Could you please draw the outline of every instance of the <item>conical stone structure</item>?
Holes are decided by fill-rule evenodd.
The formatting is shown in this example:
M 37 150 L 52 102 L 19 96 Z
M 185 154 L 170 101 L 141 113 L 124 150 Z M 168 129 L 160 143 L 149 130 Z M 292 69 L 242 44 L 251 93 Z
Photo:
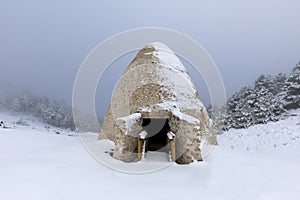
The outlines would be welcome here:
M 151 43 L 142 48 L 127 68 L 120 80 L 115 90 L 109 107 L 105 117 L 99 137 L 99 139 L 108 139 L 114 141 L 115 147 L 113 157 L 120 160 L 128 162 L 136 161 L 138 157 L 139 144 L 140 138 L 144 143 L 144 152 L 149 140 L 146 138 L 156 134 L 157 131 L 166 136 L 167 141 L 174 141 L 174 155 L 177 156 L 173 159 L 178 163 L 187 164 L 195 160 L 202 161 L 200 146 L 201 140 L 205 140 L 214 145 L 217 142 L 212 129 L 212 123 L 208 116 L 205 108 L 200 100 L 200 97 L 186 69 L 176 55 L 165 45 L 161 43 Z M 147 121 L 160 122 L 147 127 Z M 174 136 L 175 141 L 170 134 Z

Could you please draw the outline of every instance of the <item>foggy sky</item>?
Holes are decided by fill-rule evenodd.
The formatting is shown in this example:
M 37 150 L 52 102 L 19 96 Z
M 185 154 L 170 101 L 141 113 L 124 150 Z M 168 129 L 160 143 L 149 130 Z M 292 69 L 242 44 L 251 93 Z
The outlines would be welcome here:
M 242 87 L 249 85 L 262 73 L 274 75 L 280 72 L 289 73 L 294 65 L 300 61 L 300 2 L 296 0 L 269 0 L 235 1 L 231 0 L 202 2 L 198 0 L 192 1 L 164 1 L 160 0 L 142 1 L 125 1 L 75 0 L 53 0 L 49 1 L 31 0 L 24 1 L 18 0 L 0 0 L 0 79 L 31 90 L 38 94 L 65 101 L 70 104 L 74 79 L 77 71 L 84 58 L 96 45 L 110 36 L 124 30 L 141 27 L 164 27 L 177 30 L 191 36 L 207 50 L 217 65 L 223 77 L 228 96 Z M 97 96 L 104 106 L 98 109 L 104 112 L 111 93 L 111 89 L 121 74 L 120 69 L 124 70 L 135 54 L 131 54 L 115 62 L 117 70 L 107 73 L 112 76 L 104 79 L 109 87 L 99 88 Z M 188 68 L 198 88 L 205 88 L 202 82 L 198 80 L 199 76 L 192 73 Z M 205 101 L 209 101 L 208 92 L 199 92 Z

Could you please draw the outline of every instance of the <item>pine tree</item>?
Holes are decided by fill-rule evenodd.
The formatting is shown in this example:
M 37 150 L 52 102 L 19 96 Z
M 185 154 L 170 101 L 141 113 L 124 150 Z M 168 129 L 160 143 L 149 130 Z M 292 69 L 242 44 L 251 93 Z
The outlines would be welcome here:
M 229 100 L 227 104 L 227 112 L 228 114 L 225 120 L 225 129 L 236 128 L 246 128 L 251 125 L 252 116 L 249 110 L 249 103 L 247 102 L 252 94 L 252 89 L 248 87 L 244 87 L 238 92 L 233 95 Z
M 260 78 L 263 76 L 261 76 L 256 80 L 253 93 L 256 95 L 252 110 L 253 116 L 253 124 L 262 123 L 266 123 L 269 121 L 276 121 L 280 118 L 279 117 L 284 111 L 282 103 L 277 96 L 281 89 L 278 89 L 282 83 L 284 79 L 284 75 L 279 75 L 274 79 L 270 76 L 264 76 L 267 78 Z M 281 80 L 277 83 L 276 79 Z
M 285 91 L 285 87 L 286 81 L 287 79 L 286 74 L 282 73 L 280 73 L 274 78 L 275 88 L 276 94 L 278 94 L 284 91 Z
M 293 109 L 300 108 L 300 61 L 294 68 L 292 72 L 288 78 L 285 85 L 286 89 L 286 95 L 284 98 L 285 101 L 286 99 L 286 103 L 285 108 L 288 109 Z
M 253 107 L 253 124 L 266 123 L 271 120 L 272 112 L 270 109 L 271 103 L 273 96 L 273 95 L 269 90 L 262 86 L 262 87 L 254 89 L 257 96 Z
M 214 132 L 215 134 L 219 134 L 222 133 L 225 128 L 224 123 L 225 125 L 225 120 L 227 115 L 226 111 L 226 107 L 224 105 L 222 108 L 216 107 L 218 106 L 213 106 L 209 105 L 207 109 L 208 114 L 211 119 L 212 119 L 213 123 Z
M 279 75 L 274 79 L 273 77 L 261 75 L 256 81 L 253 88 L 249 87 L 245 87 L 231 97 L 227 103 L 227 112 L 228 114 L 225 119 L 225 129 L 234 128 L 246 128 L 254 124 L 262 123 L 266 123 L 269 121 L 278 121 L 279 117 L 284 111 L 282 104 L 279 100 L 277 96 L 278 91 L 281 86 L 284 79 L 284 75 Z M 277 78 L 280 80 L 277 84 Z
M 71 109 L 67 106 L 59 102 L 50 100 L 45 97 L 41 98 L 34 95 L 29 92 L 21 92 L 23 93 L 12 95 L 0 96 L 0 107 L 1 109 L 10 111 L 15 113 L 19 113 L 33 116 L 50 125 L 53 125 L 58 127 L 74 129 L 73 117 Z
M 273 77 L 269 75 L 260 75 L 255 82 L 254 87 L 254 89 L 258 89 L 262 87 L 266 88 L 268 90 L 273 94 L 275 95 L 277 93 L 276 90 L 276 86 L 275 81 Z
M 8 99 L 7 97 L 6 102 L 8 109 L 12 111 L 13 112 L 20 112 L 21 110 L 21 104 L 19 98 L 16 96 L 8 96 Z

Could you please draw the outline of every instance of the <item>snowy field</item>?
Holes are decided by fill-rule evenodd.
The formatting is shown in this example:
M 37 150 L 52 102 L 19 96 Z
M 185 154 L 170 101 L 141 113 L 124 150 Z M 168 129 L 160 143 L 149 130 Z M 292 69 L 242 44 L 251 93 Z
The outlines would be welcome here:
M 219 141 L 220 146 L 224 146 L 225 148 L 229 148 L 233 149 L 240 150 L 252 151 L 261 149 L 266 150 L 271 150 L 275 148 L 296 144 L 300 145 L 300 109 L 290 111 L 289 115 L 292 115 L 286 119 L 275 122 L 269 122 L 266 124 L 261 124 L 252 126 L 246 129 L 232 129 L 228 131 L 223 134 Z
M 91 157 L 81 144 L 80 139 L 71 132 L 67 132 L 22 118 L 27 123 L 13 123 L 20 120 L 16 117 L 0 114 L 0 121 L 3 120 L 8 125 L 15 129 L 0 129 L 0 199 L 57 200 L 76 199 L 80 200 L 119 199 L 132 199 L 215 199 L 252 199 L 300 199 L 300 186 L 298 182 L 300 178 L 299 168 L 300 164 L 299 115 L 277 122 L 254 126 L 248 129 L 240 130 L 230 130 L 219 138 L 220 144 L 203 162 L 186 165 L 173 164 L 166 168 L 153 173 L 135 175 L 118 172 L 104 166 Z

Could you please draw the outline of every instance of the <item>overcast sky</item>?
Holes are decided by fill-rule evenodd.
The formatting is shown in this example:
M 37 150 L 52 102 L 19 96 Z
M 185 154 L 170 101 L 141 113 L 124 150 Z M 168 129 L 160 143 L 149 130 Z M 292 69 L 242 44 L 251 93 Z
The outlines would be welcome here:
M 294 65 L 300 60 L 300 0 L 260 0 L 242 1 L 238 0 L 210 1 L 203 2 L 198 0 L 192 1 L 179 1 L 145 0 L 127 1 L 75 0 L 0 0 L 0 80 L 8 81 L 18 86 L 31 89 L 35 93 L 70 102 L 73 84 L 76 73 L 85 56 L 99 43 L 114 34 L 128 29 L 148 26 L 163 27 L 174 29 L 191 36 L 207 50 L 219 68 L 223 77 L 228 95 L 244 86 L 251 84 L 261 73 L 274 75 L 280 72 L 289 73 Z M 124 70 L 134 53 L 115 62 Z M 109 87 L 98 94 L 106 101 L 110 95 Z M 113 84 L 121 74 L 111 72 L 115 77 L 106 79 Z M 202 92 L 204 100 L 208 99 L 207 94 Z

